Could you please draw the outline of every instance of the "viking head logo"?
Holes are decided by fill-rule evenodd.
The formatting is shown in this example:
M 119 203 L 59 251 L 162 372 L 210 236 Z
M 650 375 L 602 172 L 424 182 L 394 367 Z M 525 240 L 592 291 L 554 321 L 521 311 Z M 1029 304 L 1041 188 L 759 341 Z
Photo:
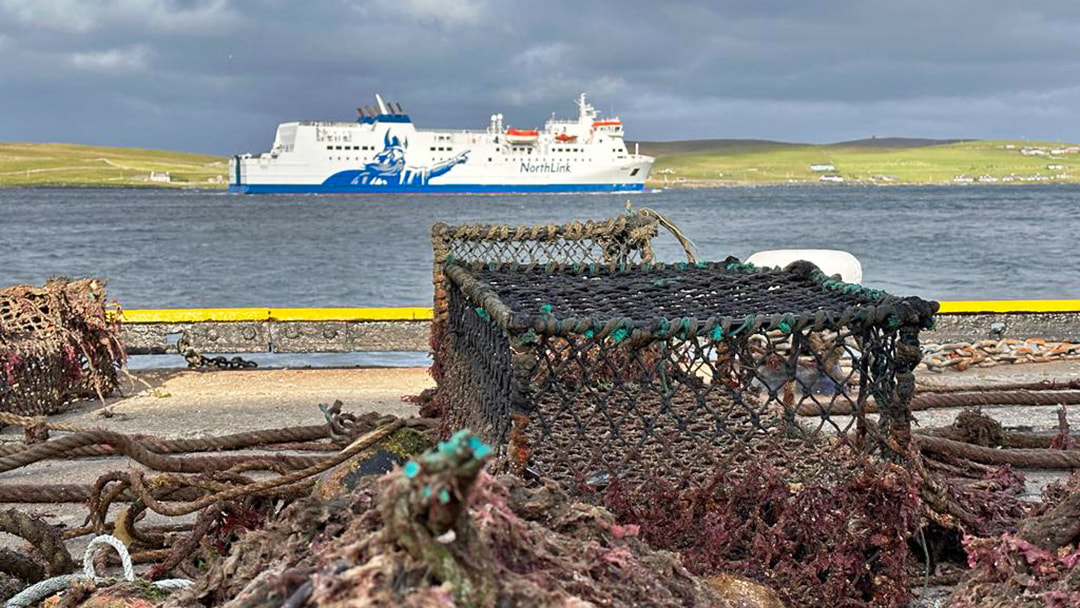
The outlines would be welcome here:
M 391 135 L 389 129 L 384 136 L 384 149 L 375 156 L 373 162 L 366 166 L 366 172 L 371 175 L 382 177 L 389 177 L 399 175 L 405 166 L 405 150 L 407 146 L 407 140 Z

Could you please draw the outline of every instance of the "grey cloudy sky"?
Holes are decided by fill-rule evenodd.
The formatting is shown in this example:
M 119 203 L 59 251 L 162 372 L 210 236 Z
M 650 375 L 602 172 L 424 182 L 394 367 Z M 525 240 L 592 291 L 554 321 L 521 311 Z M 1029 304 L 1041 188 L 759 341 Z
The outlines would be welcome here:
M 489 114 L 500 110 L 514 126 L 537 126 L 552 113 L 573 114 L 572 98 L 585 89 L 604 113 L 614 109 L 626 121 L 629 139 L 662 140 L 721 137 L 823 142 L 871 136 L 986 137 L 1080 140 L 1080 3 L 1076 0 L 761 0 L 702 2 L 642 0 L 605 1 L 483 0 L 0 0 L 0 140 L 80 142 L 226 153 L 267 149 L 277 122 L 295 119 L 353 119 L 357 103 L 368 104 L 375 91 L 401 102 L 421 127 L 483 127 Z

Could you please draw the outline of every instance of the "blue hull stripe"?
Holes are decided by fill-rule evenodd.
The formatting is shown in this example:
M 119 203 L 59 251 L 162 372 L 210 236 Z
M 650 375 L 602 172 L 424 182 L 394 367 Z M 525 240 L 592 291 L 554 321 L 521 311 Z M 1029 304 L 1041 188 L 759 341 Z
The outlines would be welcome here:
M 295 185 L 230 184 L 229 192 L 244 194 L 488 194 L 541 193 L 612 192 L 634 192 L 643 191 L 644 183 L 611 184 L 607 182 L 594 184 L 545 184 L 541 185 L 523 184 L 454 184 L 413 186 L 391 185 L 325 185 L 321 184 Z

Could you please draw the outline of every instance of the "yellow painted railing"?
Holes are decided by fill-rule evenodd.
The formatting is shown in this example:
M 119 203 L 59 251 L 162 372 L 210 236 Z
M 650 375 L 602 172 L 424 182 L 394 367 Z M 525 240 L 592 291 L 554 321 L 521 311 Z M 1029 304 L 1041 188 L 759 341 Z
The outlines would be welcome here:
M 940 313 L 944 314 L 1009 313 L 1053 313 L 1080 312 L 1080 300 L 989 300 L 985 301 L 940 301 Z
M 430 308 L 415 307 L 411 308 L 232 308 L 210 309 L 135 309 L 122 311 L 121 322 L 134 324 L 145 323 L 180 323 L 214 321 L 219 322 L 242 321 L 417 321 L 430 320 L 433 316 Z
M 122 311 L 121 322 L 130 324 L 163 323 L 254 321 L 423 321 L 432 319 L 432 310 L 424 307 L 398 307 L 394 308 L 232 308 L 210 309 L 135 309 Z M 942 301 L 940 310 L 941 314 L 1012 313 L 1045 313 L 1080 312 L 1080 300 L 990 300 L 986 301 Z

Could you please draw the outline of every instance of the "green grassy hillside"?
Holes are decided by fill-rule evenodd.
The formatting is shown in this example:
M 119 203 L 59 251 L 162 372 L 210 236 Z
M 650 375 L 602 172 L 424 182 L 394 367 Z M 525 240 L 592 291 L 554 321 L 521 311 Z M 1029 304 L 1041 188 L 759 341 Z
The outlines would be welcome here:
M 70 144 L 0 143 L 0 186 L 171 186 L 226 187 L 227 162 L 224 158 L 206 155 L 131 148 L 88 146 Z M 159 180 L 168 172 L 169 181 L 150 181 L 151 172 L 158 174 Z
M 641 153 L 657 153 L 657 161 L 650 180 L 653 185 L 690 185 L 819 183 L 822 174 L 841 176 L 845 183 L 935 184 L 976 182 L 1023 183 L 1080 182 L 1080 153 L 1050 153 L 1078 144 L 1003 140 L 978 140 L 943 142 L 920 140 L 889 139 L 885 140 L 866 140 L 827 145 L 788 144 L 779 142 L 714 140 L 714 146 L 693 142 L 641 143 Z M 815 172 L 809 168 L 813 164 L 834 166 L 835 170 Z M 1020 152 L 1025 148 L 1038 150 L 1046 154 L 1025 155 Z

